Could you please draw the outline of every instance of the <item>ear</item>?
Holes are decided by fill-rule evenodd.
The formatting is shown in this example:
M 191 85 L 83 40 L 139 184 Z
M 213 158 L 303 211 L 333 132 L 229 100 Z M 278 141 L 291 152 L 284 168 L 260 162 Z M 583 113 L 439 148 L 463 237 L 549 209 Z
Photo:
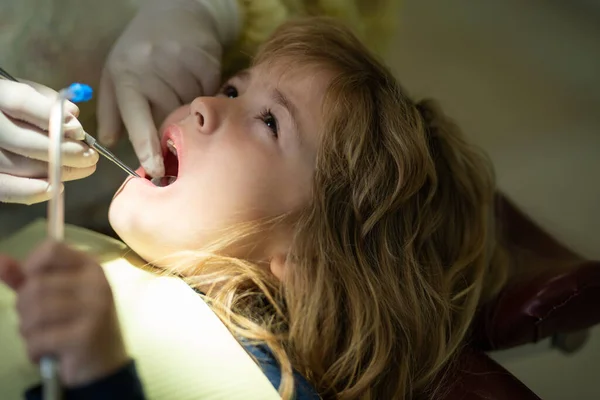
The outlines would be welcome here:
M 278 253 L 270 259 L 270 271 L 278 280 L 283 281 L 285 275 L 286 269 L 290 266 L 287 266 L 287 254 L 283 253 Z

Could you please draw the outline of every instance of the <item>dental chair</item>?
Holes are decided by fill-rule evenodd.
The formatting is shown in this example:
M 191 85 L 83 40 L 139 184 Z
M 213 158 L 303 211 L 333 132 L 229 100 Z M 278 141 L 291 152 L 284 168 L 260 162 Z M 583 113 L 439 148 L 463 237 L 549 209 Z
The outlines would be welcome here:
M 600 262 L 586 260 L 562 245 L 534 223 L 504 196 L 498 194 L 496 214 L 504 234 L 514 273 L 498 296 L 490 302 L 482 306 L 473 324 L 470 340 L 454 365 L 442 400 L 534 400 L 540 398 L 513 375 L 486 355 L 487 351 L 506 349 L 551 338 L 554 347 L 566 352 L 576 351 L 582 344 L 581 333 L 600 322 Z

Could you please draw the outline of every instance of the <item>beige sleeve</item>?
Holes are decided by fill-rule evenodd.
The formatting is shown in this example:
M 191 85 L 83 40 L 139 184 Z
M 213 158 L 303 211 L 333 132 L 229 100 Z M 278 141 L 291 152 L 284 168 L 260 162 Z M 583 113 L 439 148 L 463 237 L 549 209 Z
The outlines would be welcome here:
M 352 28 L 355 32 L 372 51 L 381 56 L 385 56 L 390 39 L 399 16 L 397 11 L 402 0 L 238 0 L 243 23 L 242 31 L 237 43 L 226 52 L 223 60 L 224 78 L 248 66 L 252 57 L 260 46 L 280 24 L 291 18 L 301 16 L 329 16 L 338 18 Z

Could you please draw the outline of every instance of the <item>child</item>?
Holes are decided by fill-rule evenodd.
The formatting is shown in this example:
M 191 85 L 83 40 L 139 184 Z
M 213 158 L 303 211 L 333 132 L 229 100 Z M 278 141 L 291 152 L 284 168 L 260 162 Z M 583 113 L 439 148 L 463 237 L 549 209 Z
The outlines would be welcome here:
M 389 73 L 348 30 L 328 19 L 314 19 L 287 23 L 262 47 L 251 68 L 229 79 L 216 97 L 198 98 L 172 115 L 164 124 L 162 144 L 167 174 L 178 176 L 174 184 L 160 189 L 144 179 L 129 178 L 114 196 L 109 215 L 113 228 L 131 249 L 158 268 L 178 274 L 200 293 L 235 337 L 246 346 L 284 398 L 310 399 L 318 397 L 337 399 L 394 399 L 431 397 L 441 389 L 438 378 L 462 344 L 478 303 L 501 285 L 504 268 L 490 225 L 495 182 L 488 162 L 429 101 L 412 102 Z M 0 261 L 1 278 L 17 290 L 21 327 L 31 358 L 54 353 L 61 361 L 61 375 L 67 387 L 89 386 L 109 397 L 143 395 L 119 332 L 108 283 L 90 257 L 61 245 L 45 244 L 18 270 L 16 261 Z

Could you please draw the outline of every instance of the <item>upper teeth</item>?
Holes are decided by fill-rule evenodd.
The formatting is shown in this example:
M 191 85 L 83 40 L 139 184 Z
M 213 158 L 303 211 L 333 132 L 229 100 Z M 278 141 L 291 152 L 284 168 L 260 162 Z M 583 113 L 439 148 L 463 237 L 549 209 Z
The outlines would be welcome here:
M 177 156 L 177 151 L 176 147 L 174 143 L 171 139 L 168 139 L 166 143 L 168 148 L 171 153 Z

